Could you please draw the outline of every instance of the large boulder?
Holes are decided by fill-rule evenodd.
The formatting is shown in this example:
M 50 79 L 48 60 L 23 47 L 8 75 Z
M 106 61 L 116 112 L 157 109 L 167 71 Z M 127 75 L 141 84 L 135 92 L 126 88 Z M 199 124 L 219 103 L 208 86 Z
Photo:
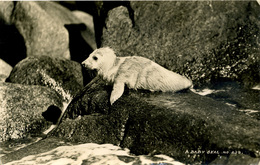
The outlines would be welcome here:
M 103 28 L 103 46 L 109 46 L 115 49 L 119 56 L 137 55 L 146 57 L 171 70 L 190 77 L 194 82 L 195 86 L 201 86 L 225 78 L 241 82 L 245 85 L 251 87 L 260 82 L 259 65 L 259 54 L 260 50 L 259 39 L 260 35 L 259 30 L 260 26 L 259 13 L 260 12 L 258 2 L 249 1 L 239 2 L 231 1 L 227 2 L 203 1 L 196 2 L 178 1 L 166 2 L 130 2 L 131 6 L 134 11 L 135 27 L 132 23 L 127 8 L 123 7 L 116 8 L 109 11 L 106 21 L 106 28 Z
M 199 162 L 208 162 L 213 160 L 219 155 L 226 156 L 236 152 L 252 156 L 259 156 L 260 136 L 260 122 L 222 103 L 207 97 L 200 96 L 188 91 L 177 93 L 168 93 L 126 90 L 124 95 L 111 106 L 109 103 L 109 99 L 112 87 L 106 84 L 103 80 L 96 78 L 86 86 L 82 92 L 78 94 L 70 104 L 65 114 L 59 127 L 51 135 L 59 137 L 75 142 L 111 143 L 125 148 L 129 148 L 132 153 L 137 154 L 165 154 L 174 158 L 182 162 L 190 163 Z
M 77 62 L 65 59 L 55 58 L 47 56 L 35 56 L 31 57 L 28 57 L 17 64 L 13 69 L 7 81 L 9 82 L 30 85 L 38 85 L 45 86 L 49 87 L 53 89 L 62 96 L 64 101 L 68 102 L 70 100 L 82 89 L 89 79 L 90 78 L 86 78 L 84 82 L 82 71 L 82 66 Z
M 4 20 L 5 24 L 9 24 L 15 25 L 18 30 L 23 37 L 25 42 L 27 55 L 28 56 L 36 55 L 35 56 L 45 55 L 64 58 L 70 59 L 69 36 L 68 32 L 64 26 L 66 24 L 77 24 L 84 23 L 76 16 L 69 10 L 55 2 L 26 2 L 20 1 L 18 2 L 0 2 L 0 19 Z M 89 41 L 94 41 L 93 34 L 89 35 L 91 36 L 87 36 Z
M 42 131 L 49 127 L 51 123 L 46 121 L 41 115 L 49 106 L 54 105 L 60 108 L 63 108 L 62 98 L 59 94 L 52 90 L 46 87 L 36 86 L 32 86 L 16 84 L 8 83 L 0 83 L 0 112 L 1 116 L 0 121 L 0 130 L 1 132 L 0 137 L 0 141 L 4 141 L 12 139 L 20 139 L 30 135 L 40 135 Z

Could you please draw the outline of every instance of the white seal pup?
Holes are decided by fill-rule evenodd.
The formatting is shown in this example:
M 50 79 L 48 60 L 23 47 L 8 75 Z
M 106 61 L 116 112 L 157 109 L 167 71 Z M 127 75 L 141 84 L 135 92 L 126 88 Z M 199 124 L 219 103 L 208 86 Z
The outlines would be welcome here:
M 183 76 L 173 72 L 164 68 L 158 64 L 146 58 L 138 56 L 117 57 L 115 53 L 112 49 L 108 47 L 103 47 L 105 48 L 100 48 L 93 51 L 86 60 L 82 62 L 82 65 L 87 68 L 97 70 L 98 74 L 106 81 L 113 83 L 113 89 L 111 93 L 110 100 L 111 105 L 119 98 L 121 97 L 124 91 L 124 86 L 126 85 L 132 89 L 143 89 L 152 91 L 173 92 L 179 91 L 188 88 L 192 86 L 192 81 Z

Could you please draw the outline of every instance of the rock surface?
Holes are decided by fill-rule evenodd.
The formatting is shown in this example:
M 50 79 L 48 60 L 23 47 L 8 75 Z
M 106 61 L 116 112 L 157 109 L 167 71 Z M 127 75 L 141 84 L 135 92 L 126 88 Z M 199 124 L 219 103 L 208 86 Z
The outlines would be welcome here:
M 244 87 L 235 82 L 229 82 L 220 82 L 216 84 L 212 84 L 210 89 L 215 91 L 211 93 L 206 96 L 213 98 L 214 100 L 221 101 L 221 102 L 230 106 L 234 107 L 240 111 L 243 112 L 248 115 L 259 120 L 260 120 L 260 104 L 259 100 L 260 92 L 259 90 L 243 88 Z
M 11 16 L 13 11 L 14 5 L 15 4 L 11 1 L 6 2 L 2 1 L 0 3 L 1 4 L 0 11 L 1 15 L 0 13 L 1 22 L 3 22 L 8 25 L 11 25 L 12 24 L 12 20 Z M 3 20 L 5 21 L 2 21 Z
M 87 42 L 91 47 L 94 51 L 97 48 L 95 40 L 95 34 L 93 21 L 93 17 L 89 14 L 82 11 L 76 10 L 77 11 L 72 11 L 73 14 L 81 20 L 81 22 L 85 24 L 87 28 L 86 30 L 82 32 L 84 34 L 82 35 Z
M 216 1 L 210 2 L 204 1 L 196 2 L 178 1 L 166 2 L 130 2 L 133 10 L 134 10 L 135 26 L 133 26 L 126 7 L 119 7 L 112 10 L 108 13 L 108 17 L 106 21 L 106 28 L 103 28 L 103 46 L 109 46 L 116 50 L 119 56 L 137 55 L 146 57 L 171 70 L 187 76 L 191 78 L 196 86 L 201 86 L 225 78 L 241 82 L 245 85 L 251 87 L 260 82 L 259 65 L 260 50 L 259 39 L 260 35 L 259 30 L 260 26 L 259 13 L 259 6 L 256 2 L 248 1 L 240 2 L 230 1 L 225 3 Z
M 78 142 L 111 143 L 125 148 L 129 148 L 132 153 L 137 154 L 165 154 L 185 163 L 201 162 L 209 162 L 215 159 L 219 155 L 229 155 L 234 151 L 253 156 L 259 156 L 260 136 L 259 130 L 260 126 L 259 121 L 231 108 L 226 105 L 206 97 L 200 96 L 190 92 L 173 93 L 152 93 L 144 91 L 137 92 L 132 90 L 126 91 L 124 95 L 110 107 L 109 102 L 109 97 L 112 86 L 106 86 L 104 81 L 96 78 L 84 88 L 81 94 L 76 96 L 69 106 L 61 124 L 53 134 L 55 136 L 61 137 L 73 142 Z
M 48 151 L 52 156 L 57 150 L 49 151 L 62 143 L 48 147 L 48 144 L 55 144 L 61 140 L 66 140 L 71 143 L 108 143 L 129 149 L 132 154 L 165 154 L 184 163 L 209 163 L 216 164 L 225 162 L 248 162 L 244 164 L 259 162 L 260 134 L 260 124 L 259 115 L 253 115 L 243 111 L 251 109 L 259 111 L 259 91 L 249 90 L 235 86 L 203 97 L 188 91 L 176 93 L 167 93 L 126 90 L 124 95 L 111 106 L 109 100 L 112 87 L 101 80 L 97 78 L 84 87 L 93 77 L 92 72 L 83 70 L 79 63 L 59 58 L 68 58 L 73 54 L 87 54 L 88 49 L 82 51 L 77 47 L 84 47 L 86 39 L 82 37 L 81 20 L 66 9 L 53 2 L 0 2 L 0 28 L 7 24 L 11 26 L 15 25 L 25 40 L 28 57 L 16 65 L 7 81 L 12 83 L 0 83 L 0 112 L 3 117 L 0 121 L 1 134 L 0 141 L 21 138 L 43 132 L 51 123 L 44 120 L 42 113 L 48 111 L 46 118 L 55 124 L 63 108 L 64 101 L 68 103 L 73 98 L 58 128 L 42 141 L 11 154 L 5 160 L 19 159 L 32 154 Z M 106 25 L 103 29 L 103 46 L 109 46 L 115 49 L 119 56 L 137 55 L 147 57 L 167 68 L 191 78 L 196 86 L 201 86 L 227 79 L 235 80 L 249 87 L 259 83 L 259 30 L 260 26 L 258 4 L 254 2 L 180 2 L 129 2 L 134 12 L 134 21 L 130 19 L 129 8 L 119 7 L 109 10 Z M 23 47 L 19 56 L 11 65 L 14 66 L 23 56 Z M 64 28 L 64 24 L 69 24 L 68 31 Z M 38 151 L 41 147 L 47 145 L 45 149 Z M 121 158 L 126 160 L 133 159 L 128 157 Z M 14 53 L 6 52 L 7 56 Z M 82 42 L 77 45 L 79 38 Z M 75 52 L 71 53 L 72 47 Z M 83 60 L 79 57 L 77 61 Z
M 38 57 L 34 56 L 35 57 L 28 57 L 16 65 L 13 69 L 8 79 L 9 82 L 21 84 L 32 85 L 38 85 L 45 86 L 49 87 L 53 89 L 62 96 L 64 101 L 68 101 L 72 99 L 84 86 L 82 71 L 82 68 L 80 64 L 76 62 L 70 60 L 50 57 L 48 56 L 42 56 Z
M 183 163 L 178 162 L 171 158 L 164 155 L 148 156 L 145 155 L 137 156 L 130 154 L 128 149 L 123 149 L 117 146 L 110 144 L 97 144 L 89 143 L 74 145 L 65 141 L 61 139 L 53 138 L 49 138 L 40 141 L 36 143 L 30 145 L 17 151 L 7 154 L 1 159 L 4 164 L 8 165 L 31 164 L 94 164 L 118 164 L 122 165 L 133 164 L 161 164 L 161 163 L 169 165 L 183 165 Z
M 10 75 L 12 68 L 11 66 L 1 59 L 0 60 L 0 82 L 4 82 L 6 78 Z
M 4 20 L 6 24 L 14 24 L 23 37 L 24 39 L 27 51 L 27 56 L 38 56 L 45 55 L 64 58 L 70 59 L 69 42 L 69 35 L 67 30 L 65 29 L 64 24 L 75 24 L 84 23 L 69 10 L 54 2 L 22 2 L 24 1 L 16 2 L 6 2 L 2 1 L 0 7 L 0 19 Z M 89 40 L 94 40 L 94 38 L 90 38 L 93 36 L 87 36 Z
M 0 130 L 1 132 L 0 137 L 0 141 L 6 141 L 6 140 L 23 138 L 29 135 L 39 134 L 51 124 L 47 122 L 42 116 L 42 112 L 46 110 L 50 105 L 55 105 L 61 108 L 63 108 L 62 100 L 61 96 L 54 91 L 46 87 L 36 86 L 32 86 L 16 84 L 8 83 L 0 83 L 0 112 L 1 116 L 0 123 Z

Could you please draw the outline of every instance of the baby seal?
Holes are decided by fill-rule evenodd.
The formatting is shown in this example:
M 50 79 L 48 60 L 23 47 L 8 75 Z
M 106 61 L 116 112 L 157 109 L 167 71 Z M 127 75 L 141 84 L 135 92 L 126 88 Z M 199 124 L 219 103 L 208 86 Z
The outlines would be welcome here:
M 111 93 L 110 100 L 111 105 L 118 99 L 121 97 L 124 91 L 124 86 L 126 85 L 132 89 L 143 89 L 152 91 L 173 92 L 179 91 L 188 88 L 192 86 L 192 81 L 183 76 L 173 72 L 164 68 L 158 64 L 146 58 L 138 56 L 117 57 L 115 53 L 112 49 L 108 47 L 100 48 L 92 52 L 86 60 L 82 62 L 82 65 L 87 68 L 97 70 L 98 74 L 106 81 L 113 83 L 113 89 Z

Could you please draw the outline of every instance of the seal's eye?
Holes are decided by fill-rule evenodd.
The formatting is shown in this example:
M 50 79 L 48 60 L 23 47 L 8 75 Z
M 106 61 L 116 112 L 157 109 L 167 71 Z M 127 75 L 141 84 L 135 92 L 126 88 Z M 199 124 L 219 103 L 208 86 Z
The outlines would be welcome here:
M 93 60 L 97 61 L 99 59 L 95 56 L 93 56 Z

